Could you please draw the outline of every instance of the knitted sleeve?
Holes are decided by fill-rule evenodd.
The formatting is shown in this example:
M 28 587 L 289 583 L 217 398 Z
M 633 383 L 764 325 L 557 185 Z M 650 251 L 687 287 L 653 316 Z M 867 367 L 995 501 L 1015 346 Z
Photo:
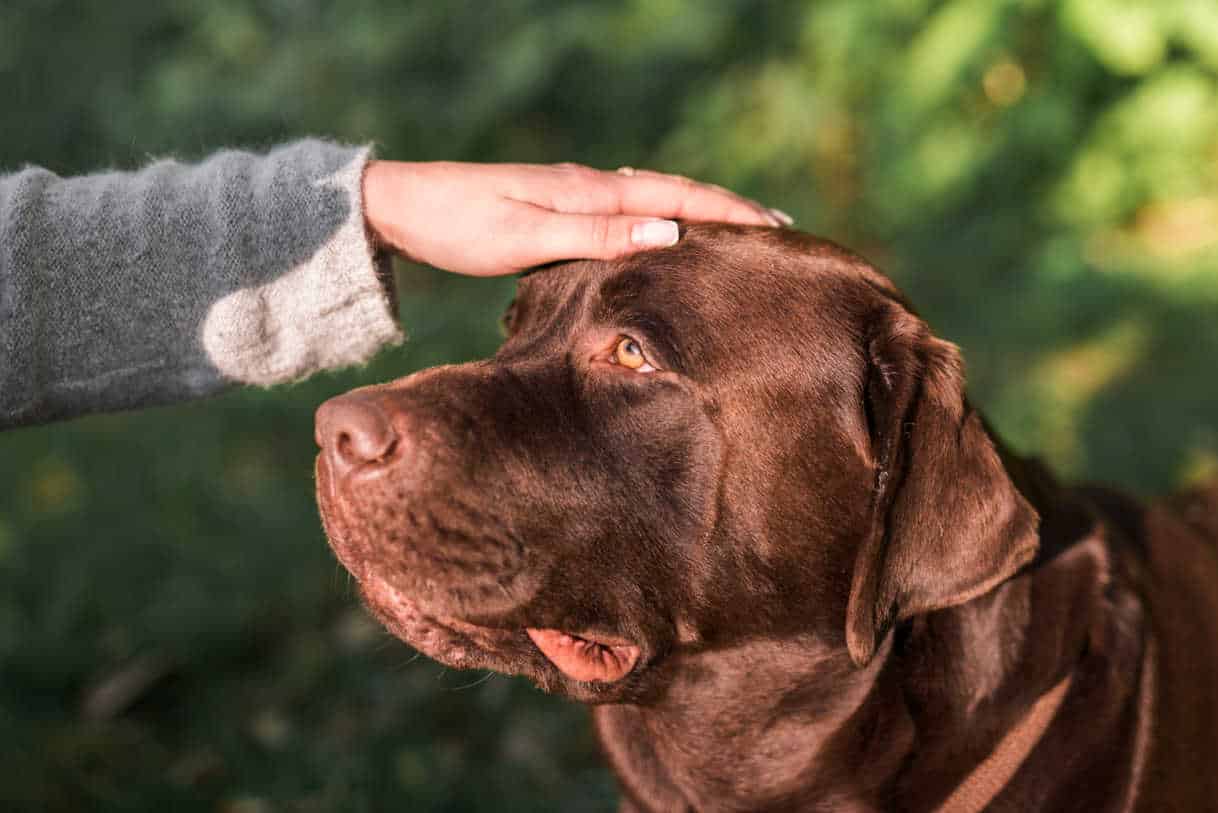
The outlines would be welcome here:
M 268 385 L 300 379 L 318 370 L 363 362 L 384 344 L 401 340 L 387 275 L 365 232 L 360 184 L 369 151 L 310 140 L 286 145 L 264 155 L 224 151 L 195 166 L 165 160 L 133 173 L 115 172 L 65 179 L 37 167 L 0 177 L 0 429 L 96 412 L 162 404 L 215 393 L 235 383 Z

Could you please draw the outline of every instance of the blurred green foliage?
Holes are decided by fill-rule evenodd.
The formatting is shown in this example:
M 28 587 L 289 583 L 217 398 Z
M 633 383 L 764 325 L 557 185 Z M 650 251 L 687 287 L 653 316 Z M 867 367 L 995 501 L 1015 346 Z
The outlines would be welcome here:
M 1218 473 L 1218 8 L 1212 0 L 719 0 L 636 0 L 632 2 L 293 0 L 125 3 L 7 0 L 0 9 L 0 168 L 35 162 L 65 174 L 137 165 L 155 155 L 199 157 L 220 146 L 260 147 L 309 133 L 378 145 L 386 157 L 650 165 L 725 184 L 794 213 L 800 226 L 854 247 L 892 273 L 941 333 L 966 348 L 973 396 L 1017 449 L 1045 455 L 1061 472 L 1155 492 Z M 0 807 L 35 810 L 612 810 L 615 792 L 578 709 L 506 678 L 449 673 L 384 636 L 361 613 L 324 543 L 311 497 L 311 410 L 324 398 L 354 385 L 491 353 L 511 281 L 473 281 L 402 267 L 403 320 L 414 339 L 368 367 L 269 392 L 243 391 L 205 403 L 12 432 L 0 440 Z

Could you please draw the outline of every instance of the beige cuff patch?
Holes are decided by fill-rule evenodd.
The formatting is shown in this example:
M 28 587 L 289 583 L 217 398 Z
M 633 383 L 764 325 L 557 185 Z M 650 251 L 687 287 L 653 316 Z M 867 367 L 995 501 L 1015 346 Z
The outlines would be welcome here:
M 370 151 L 366 148 L 338 172 L 316 181 L 316 185 L 341 190 L 348 205 L 346 218 L 310 258 L 268 283 L 236 291 L 215 302 L 203 323 L 201 340 L 209 359 L 222 374 L 234 381 L 265 386 L 298 380 L 321 370 L 364 363 L 386 344 L 400 343 L 404 337 L 378 271 L 374 249 L 367 235 L 362 208 L 361 180 Z

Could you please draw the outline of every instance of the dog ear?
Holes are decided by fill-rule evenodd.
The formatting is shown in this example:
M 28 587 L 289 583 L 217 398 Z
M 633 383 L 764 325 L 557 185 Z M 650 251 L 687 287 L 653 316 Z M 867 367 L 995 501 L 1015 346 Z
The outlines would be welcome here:
M 1010 577 L 1037 554 L 1039 517 L 1009 477 L 981 418 L 965 401 L 961 357 L 956 346 L 933 336 L 923 321 L 894 304 L 870 322 L 877 327 L 867 343 L 869 367 L 865 398 L 876 474 L 870 523 L 856 557 L 846 620 L 846 641 L 853 661 L 860 666 L 867 664 L 893 624 L 917 614 L 960 604 L 986 592 Z

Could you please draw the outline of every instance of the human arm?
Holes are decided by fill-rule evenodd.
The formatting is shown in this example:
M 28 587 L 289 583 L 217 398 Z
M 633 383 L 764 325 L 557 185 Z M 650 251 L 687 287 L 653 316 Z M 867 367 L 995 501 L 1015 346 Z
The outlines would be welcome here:
M 505 274 L 552 260 L 581 257 L 606 258 L 676 240 L 674 217 L 778 225 L 785 217 L 721 189 L 649 171 L 603 172 L 572 165 L 369 162 L 368 151 L 309 139 L 259 155 L 227 150 L 193 166 L 164 160 L 139 171 L 61 178 L 39 167 L 0 177 L 0 429 L 96 412 L 143 407 L 214 394 L 234 384 L 271 385 L 303 378 L 315 371 L 364 362 L 383 345 L 400 341 L 385 250 L 442 268 L 475 275 Z
M 363 362 L 384 344 L 402 339 L 379 266 L 368 239 L 362 211 L 362 177 L 368 151 L 311 140 L 290 144 L 263 155 L 224 151 L 195 166 L 164 160 L 134 173 L 114 172 L 64 179 L 33 167 L 0 178 L 0 429 L 94 412 L 133 408 L 214 394 L 237 382 L 267 385 L 301 378 L 319 369 Z

